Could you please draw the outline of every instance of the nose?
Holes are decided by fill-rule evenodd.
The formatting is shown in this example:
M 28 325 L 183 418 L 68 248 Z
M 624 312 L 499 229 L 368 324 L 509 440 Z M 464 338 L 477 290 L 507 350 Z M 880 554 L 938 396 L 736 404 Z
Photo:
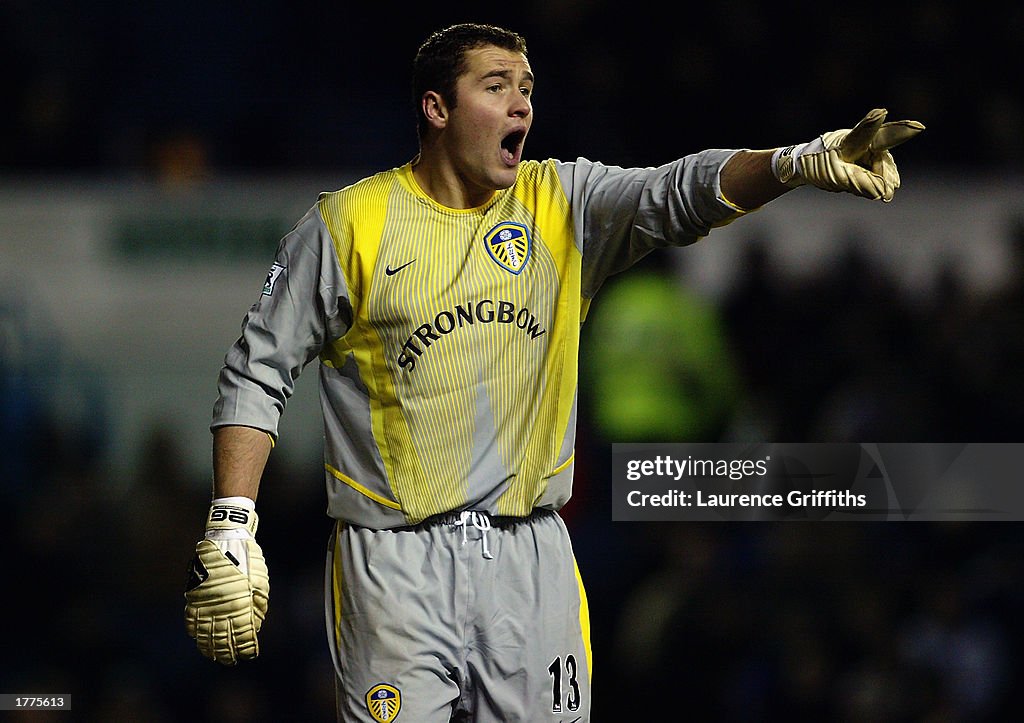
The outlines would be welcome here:
M 527 97 L 518 92 L 514 95 L 514 99 L 510 108 L 510 115 L 517 118 L 525 118 L 529 116 L 532 111 L 532 105 Z

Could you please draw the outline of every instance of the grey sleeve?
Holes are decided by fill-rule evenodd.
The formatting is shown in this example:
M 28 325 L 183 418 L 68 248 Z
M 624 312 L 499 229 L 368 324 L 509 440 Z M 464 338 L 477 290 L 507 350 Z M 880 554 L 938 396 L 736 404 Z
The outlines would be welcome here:
M 688 245 L 709 234 L 712 228 L 728 223 L 742 213 L 722 198 L 719 183 L 719 170 L 736 151 L 712 149 L 693 154 L 657 168 L 624 168 L 608 166 L 581 158 L 572 163 L 558 162 L 557 168 L 561 183 L 572 208 L 576 239 L 583 257 L 583 295 L 592 298 L 608 277 L 629 267 L 655 248 Z
M 264 430 L 277 439 L 278 422 L 302 369 L 319 354 L 325 342 L 339 338 L 347 331 L 351 318 L 347 287 L 330 235 L 320 215 L 318 207 L 314 206 L 281 241 L 261 295 L 244 318 L 240 336 L 228 351 L 218 379 L 218 398 L 215 404 L 211 429 L 228 425 L 242 425 Z

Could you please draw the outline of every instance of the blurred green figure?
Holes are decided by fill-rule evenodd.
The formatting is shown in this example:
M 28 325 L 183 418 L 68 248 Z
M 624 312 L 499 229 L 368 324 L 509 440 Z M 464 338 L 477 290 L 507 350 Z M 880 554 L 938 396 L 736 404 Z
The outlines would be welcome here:
M 729 424 L 740 399 L 740 377 L 718 309 L 709 301 L 686 288 L 672 272 L 671 259 L 655 252 L 627 274 L 614 279 L 591 311 L 587 325 L 587 343 L 583 350 L 588 358 L 591 415 L 596 432 L 608 442 L 718 442 Z

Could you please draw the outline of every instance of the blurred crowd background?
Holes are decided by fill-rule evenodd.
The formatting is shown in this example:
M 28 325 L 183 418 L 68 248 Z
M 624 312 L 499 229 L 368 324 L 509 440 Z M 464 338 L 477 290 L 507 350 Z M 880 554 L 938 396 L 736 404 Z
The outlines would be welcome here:
M 537 119 L 530 146 L 533 157 L 589 155 L 625 165 L 661 163 L 693 147 L 771 146 L 804 140 L 808 128 L 830 129 L 847 117 L 853 123 L 873 104 L 886 104 L 902 117 L 935 119 L 927 135 L 915 141 L 914 158 L 968 167 L 1018 167 L 1024 155 L 1024 106 L 1014 72 L 1017 42 L 1024 31 L 1024 7 L 1002 2 L 996 12 L 981 12 L 966 0 L 888 3 L 881 13 L 851 2 L 827 9 L 804 1 L 708 3 L 670 13 L 656 4 L 623 5 L 619 0 L 528 0 L 511 9 L 483 9 L 465 1 L 397 9 L 389 3 L 285 3 L 278 0 L 161 3 L 114 0 L 92 8 L 67 0 L 8 0 L 0 6 L 0 64 L 9 69 L 0 80 L 6 111 L 0 115 L 0 165 L 27 173 L 63 169 L 135 173 L 141 168 L 207 163 L 214 169 L 252 169 L 294 172 L 307 169 L 372 168 L 405 161 L 416 150 L 409 96 L 409 64 L 415 49 L 432 29 L 469 18 L 508 25 L 526 35 L 537 74 Z
M 584 330 L 576 494 L 564 511 L 590 598 L 595 666 L 594 721 L 693 720 L 997 721 L 1015 719 L 1012 682 L 1019 680 L 1024 539 L 1019 523 L 797 523 L 631 524 L 611 522 L 610 444 L 630 441 L 1017 442 L 1024 417 L 1024 211 L 1010 203 L 992 223 L 1004 230 L 1003 283 L 971 287 L 953 265 L 943 266 L 926 294 L 908 294 L 903 280 L 864 249 L 900 245 L 902 236 L 822 236 L 841 251 L 812 274 L 780 275 L 768 241 L 786 245 L 784 224 L 771 239 L 749 238 L 726 283 L 709 295 L 692 283 L 686 252 L 656 255 L 605 287 Z M 60 223 L 61 188 L 116 183 L 195 192 L 242 179 L 347 178 L 407 161 L 416 151 L 408 91 L 411 54 L 429 31 L 458 20 L 497 22 L 525 34 L 538 83 L 528 157 L 591 158 L 621 165 L 653 165 L 705 147 L 773 147 L 854 122 L 873 106 L 925 122 L 929 130 L 896 154 L 910 194 L 915 181 L 955 193 L 991 183 L 1024 189 L 1024 94 L 1014 71 L 1017 41 L 1024 36 L 1024 6 L 1004 3 L 995 13 L 955 0 L 878 5 L 732 2 L 682 8 L 598 0 L 535 0 L 485 12 L 469 2 L 421 7 L 280 2 L 8 2 L 0 3 L 0 201 L 18 197 L 23 186 L 54 195 L 56 235 L 76 233 Z M 0 474 L 0 526 L 9 556 L 0 693 L 71 693 L 77 720 L 331 720 L 334 696 L 322 614 L 323 554 L 329 528 L 318 458 L 274 453 L 260 494 L 261 541 L 270 565 L 273 593 L 259 661 L 225 670 L 199 657 L 181 622 L 185 569 L 208 507 L 209 473 L 195 468 L 189 432 L 171 415 L 136 430 L 130 450 L 113 444 L 115 371 L 81 365 L 54 374 L 53 363 L 76 358 L 48 317 L 16 292 L 19 269 L 4 266 L 14 221 L 0 215 Z M 948 235 L 972 255 L 972 233 L 983 221 L 944 207 Z M 220 310 L 237 328 L 244 306 Z M 194 399 L 205 415 L 213 398 Z

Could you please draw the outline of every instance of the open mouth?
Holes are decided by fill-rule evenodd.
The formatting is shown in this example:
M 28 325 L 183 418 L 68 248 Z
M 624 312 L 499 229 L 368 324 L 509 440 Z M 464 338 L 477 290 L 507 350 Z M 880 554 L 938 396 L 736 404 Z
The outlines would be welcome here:
M 502 159 L 506 164 L 511 166 L 517 164 L 520 159 L 524 140 L 526 136 L 526 131 L 522 130 L 517 130 L 505 136 L 501 142 Z

